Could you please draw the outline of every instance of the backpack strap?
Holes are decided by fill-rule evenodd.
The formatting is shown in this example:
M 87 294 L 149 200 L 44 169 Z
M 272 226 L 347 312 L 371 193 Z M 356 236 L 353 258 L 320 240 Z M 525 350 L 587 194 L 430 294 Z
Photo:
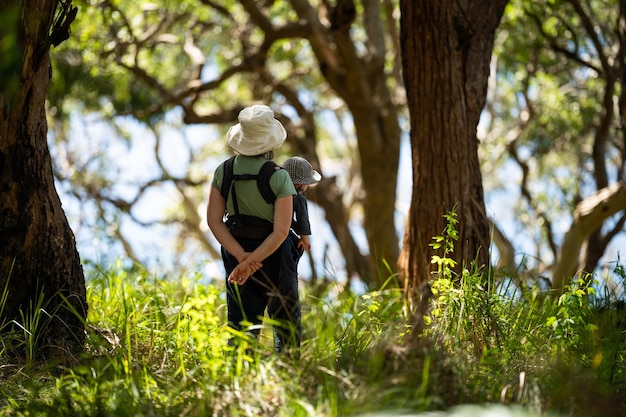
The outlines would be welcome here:
M 270 185 L 270 179 L 273 174 L 283 168 L 272 161 L 266 161 L 262 167 L 259 172 L 257 180 L 257 185 L 261 194 L 266 202 L 270 204 L 275 204 L 276 196 L 272 189 Z
M 224 171 L 222 185 L 220 191 L 222 196 L 226 201 L 228 198 L 228 194 L 230 190 L 233 179 L 233 168 L 235 156 L 234 156 L 225 161 L 224 166 Z
M 271 188 L 270 183 L 271 176 L 278 170 L 283 168 L 272 161 L 267 161 L 261 168 L 258 174 L 239 174 L 235 175 L 233 168 L 235 157 L 235 155 L 224 162 L 224 176 L 220 192 L 224 199 L 227 200 L 233 181 L 256 180 L 258 189 L 266 202 L 270 204 L 274 203 L 276 199 L 276 195 Z M 236 212 L 238 211 L 235 194 L 233 202 L 234 203 Z

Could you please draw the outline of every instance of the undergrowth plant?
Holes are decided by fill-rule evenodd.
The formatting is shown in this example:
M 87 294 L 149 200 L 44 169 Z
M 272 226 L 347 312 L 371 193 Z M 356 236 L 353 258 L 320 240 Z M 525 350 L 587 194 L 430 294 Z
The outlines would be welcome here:
M 561 411 L 563 415 L 584 416 L 586 394 L 613 406 L 612 398 L 626 389 L 625 316 L 618 299 L 604 300 L 597 294 L 593 276 L 580 276 L 558 295 L 530 286 L 521 292 L 512 286 L 513 279 L 498 279 L 471 265 L 455 276 L 452 258 L 457 224 L 454 213 L 447 214 L 448 226 L 432 245 L 439 274 L 432 283 L 433 295 L 428 324 L 423 334 L 414 335 L 414 320 L 401 289 L 394 287 L 391 278 L 385 287 L 359 295 L 330 285 L 325 293 L 302 285 L 303 317 L 303 344 L 299 355 L 275 355 L 272 345 L 271 322 L 263 323 L 260 340 L 227 329 L 223 278 L 215 282 L 198 272 L 189 276 L 163 277 L 138 268 L 124 268 L 121 263 L 105 268 L 92 268 L 87 281 L 88 315 L 86 325 L 85 352 L 69 364 L 17 362 L 0 352 L 0 416 L 247 416 L 360 416 L 377 411 L 412 412 L 443 409 L 462 403 L 502 402 L 519 404 L 534 416 L 545 415 L 547 409 Z M 35 333 L 44 322 L 25 316 L 23 320 Z M 616 265 L 616 277 L 626 283 L 624 269 Z M 26 343 L 28 334 L 17 334 L 13 343 Z M 231 336 L 241 338 L 237 348 L 227 345 Z
M 407 328 L 402 314 L 403 300 L 397 289 L 386 289 L 361 295 L 347 292 L 314 300 L 303 287 L 305 340 L 299 357 L 276 355 L 267 340 L 271 337 L 271 326 L 264 326 L 259 342 L 242 334 L 237 350 L 226 343 L 232 335 L 226 327 L 224 287 L 221 283 L 209 282 L 197 272 L 195 276 L 165 279 L 142 270 L 125 268 L 120 263 L 109 269 L 97 269 L 88 277 L 87 296 L 89 306 L 85 352 L 72 366 L 43 366 L 35 372 L 24 373 L 19 365 L 12 372 L 0 367 L 0 415 L 24 415 L 89 416 L 94 415 L 223 416 L 339 416 L 371 406 L 372 396 L 369 389 L 377 384 L 381 387 L 379 398 L 393 398 L 395 391 L 386 385 L 386 354 L 383 341 L 397 339 L 398 329 Z
M 535 286 L 521 290 L 511 288 L 512 279 L 506 278 L 495 281 L 492 274 L 464 268 L 460 276 L 455 275 L 452 268 L 456 265 L 449 257 L 453 252 L 456 235 L 456 216 L 454 212 L 447 214 L 448 225 L 441 236 L 434 237 L 433 249 L 444 248 L 443 256 L 432 256 L 432 262 L 438 265 L 438 275 L 432 284 L 433 298 L 429 327 L 425 333 L 448 353 L 456 373 L 466 376 L 464 388 L 468 397 L 484 396 L 488 401 L 511 401 L 520 403 L 537 410 L 542 409 L 542 396 L 556 396 L 574 403 L 579 389 L 588 390 L 592 380 L 595 393 L 602 386 L 602 393 L 611 392 L 607 385 L 618 382 L 623 388 L 625 381 L 623 370 L 626 344 L 625 320 L 618 324 L 612 307 L 598 309 L 597 283 L 590 274 L 578 276 L 560 293 L 542 290 Z M 563 368 L 588 376 L 579 380 L 581 386 L 577 387 L 568 374 L 566 383 L 575 388 L 564 390 Z M 604 318 L 608 313 L 615 326 L 612 330 L 602 330 Z M 618 265 L 614 270 L 618 276 L 623 270 Z

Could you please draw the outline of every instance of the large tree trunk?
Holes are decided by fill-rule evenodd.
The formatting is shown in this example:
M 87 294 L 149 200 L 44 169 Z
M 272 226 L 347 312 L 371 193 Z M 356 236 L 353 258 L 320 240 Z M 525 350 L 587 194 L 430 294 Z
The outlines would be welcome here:
M 413 194 L 398 268 L 405 279 L 407 294 L 428 280 L 436 266 L 430 262 L 433 253 L 428 245 L 434 236 L 441 235 L 446 225 L 443 215 L 454 209 L 458 214 L 458 239 L 453 256 L 459 269 L 475 260 L 479 266 L 489 263 L 489 224 L 485 212 L 482 182 L 477 151 L 476 130 L 485 101 L 494 37 L 507 0 L 482 1 L 424 0 L 401 0 L 401 36 L 404 77 L 410 113 L 413 178 Z
M 388 76 L 385 71 L 385 57 L 386 49 L 384 31 L 380 17 L 382 12 L 381 3 L 375 0 L 361 1 L 366 37 L 366 51 L 358 51 L 352 38 L 352 27 L 358 11 L 354 0 L 337 0 L 327 11 L 326 18 L 330 24 L 323 24 L 319 18 L 320 11 L 305 1 L 291 1 L 302 21 L 307 21 L 311 28 L 308 39 L 317 58 L 324 78 L 346 103 L 354 120 L 361 166 L 363 222 L 369 250 L 369 259 L 360 258 L 348 229 L 344 226 L 333 227 L 343 251 L 348 254 L 346 259 L 348 273 L 357 272 L 370 288 L 378 288 L 389 276 L 386 265 L 395 265 L 399 254 L 398 238 L 394 225 L 395 195 L 401 131 L 396 108 L 387 85 Z M 336 196 L 330 193 L 319 201 L 325 210 L 339 211 L 328 199 Z M 329 219 L 329 223 L 337 225 L 343 218 Z M 320 184 L 320 191 L 324 192 L 325 184 Z
M 351 37 L 351 26 L 357 12 L 353 0 L 341 0 L 336 2 L 330 17 L 331 27 L 326 36 L 333 48 L 324 49 L 311 40 L 326 80 L 346 103 L 354 120 L 362 178 L 362 190 L 363 224 L 368 243 L 370 259 L 369 275 L 363 275 L 364 271 L 359 271 L 364 282 L 371 288 L 377 288 L 389 278 L 388 265 L 395 269 L 399 253 L 398 239 L 394 223 L 397 170 L 399 162 L 401 130 L 398 119 L 398 113 L 387 82 L 388 76 L 385 71 L 385 43 L 384 32 L 380 18 L 381 6 L 378 2 L 371 0 L 363 2 L 363 17 L 370 47 L 366 58 L 361 57 Z M 329 60 L 327 56 L 335 56 L 336 62 Z
M 36 354 L 60 356 L 81 347 L 84 336 L 84 321 L 87 309 L 84 277 L 73 234 L 67 221 L 54 185 L 51 161 L 47 143 L 47 125 L 45 107 L 46 95 L 51 72 L 49 52 L 51 41 L 63 39 L 63 28 L 52 25 L 58 2 L 54 0 L 0 0 L 0 11 L 5 19 L 11 15 L 14 19 L 2 21 L 4 34 L 15 36 L 14 56 L 9 61 L 12 65 L 2 65 L 0 103 L 0 285 L 6 300 L 0 308 L 0 329 L 5 335 L 12 329 L 24 328 L 32 334 L 25 344 L 27 355 Z M 72 1 L 65 1 L 63 5 L 68 7 L 55 24 L 69 24 L 66 15 Z

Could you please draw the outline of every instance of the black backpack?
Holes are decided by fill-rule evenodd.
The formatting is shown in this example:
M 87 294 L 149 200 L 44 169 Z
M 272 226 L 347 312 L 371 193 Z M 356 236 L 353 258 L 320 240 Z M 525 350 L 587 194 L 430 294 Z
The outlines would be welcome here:
M 258 189 L 266 202 L 270 204 L 274 203 L 276 199 L 276 195 L 271 188 L 270 183 L 271 176 L 278 170 L 283 168 L 272 161 L 268 161 L 263 165 L 258 174 L 239 174 L 235 175 L 233 172 L 233 167 L 235 155 L 224 162 L 224 176 L 221 188 L 221 194 L 226 201 L 233 182 L 234 181 L 256 180 Z
M 274 203 L 276 199 L 276 195 L 272 190 L 270 184 L 270 178 L 276 171 L 282 168 L 272 161 L 268 161 L 263 165 L 258 174 L 240 174 L 234 175 L 233 168 L 235 157 L 233 157 L 224 162 L 224 177 L 220 192 L 224 199 L 227 201 L 229 192 L 232 195 L 235 214 L 229 216 L 226 220 L 226 224 L 232 235 L 239 238 L 254 239 L 260 240 L 265 238 L 273 231 L 273 223 L 257 217 L 239 214 L 236 192 L 233 182 L 237 181 L 256 180 L 258 189 L 266 202 L 270 204 Z

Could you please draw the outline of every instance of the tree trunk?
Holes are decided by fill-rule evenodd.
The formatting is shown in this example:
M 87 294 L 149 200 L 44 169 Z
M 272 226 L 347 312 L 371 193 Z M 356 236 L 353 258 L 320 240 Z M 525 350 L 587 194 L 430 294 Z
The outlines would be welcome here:
M 62 2 L 67 8 L 59 13 L 60 18 L 53 23 L 58 2 L 54 0 L 0 0 L 0 10 L 5 20 L 2 24 L 9 40 L 14 35 L 15 43 L 11 66 L 2 65 L 1 82 L 6 82 L 0 93 L 0 283 L 5 305 L 0 305 L 0 331 L 6 335 L 13 329 L 26 329 L 25 355 L 63 356 L 65 352 L 80 349 L 84 336 L 84 321 L 87 309 L 84 277 L 73 235 L 66 218 L 54 185 L 51 161 L 47 143 L 47 125 L 45 107 L 46 95 L 51 72 L 49 52 L 51 41 L 63 39 L 63 24 L 70 25 L 66 13 L 71 10 L 71 1 Z
M 489 224 L 485 212 L 482 182 L 477 151 L 478 146 L 476 131 L 482 109 L 485 103 L 490 62 L 495 34 L 507 0 L 482 1 L 422 0 L 401 0 L 401 39 L 404 76 L 410 113 L 413 178 L 413 192 L 399 264 L 400 273 L 404 278 L 407 295 L 427 281 L 437 266 L 430 263 L 433 253 L 429 246 L 434 236 L 441 235 L 446 225 L 443 215 L 455 208 L 458 215 L 458 239 L 452 258 L 457 261 L 457 272 L 474 259 L 479 267 L 489 263 Z
M 363 225 L 366 234 L 370 258 L 369 276 L 361 275 L 362 280 L 371 288 L 378 288 L 394 271 L 385 270 L 389 266 L 395 269 L 399 253 L 399 244 L 394 222 L 395 210 L 395 201 L 399 160 L 401 131 L 398 113 L 387 83 L 388 76 L 385 71 L 383 30 L 380 21 L 380 5 L 374 1 L 364 2 L 364 20 L 369 21 L 368 43 L 374 44 L 366 60 L 360 56 L 351 37 L 351 20 L 346 17 L 356 12 L 352 0 L 344 0 L 336 2 L 334 18 L 327 36 L 333 42 L 336 60 L 339 64 L 333 65 L 326 57 L 332 54 L 316 51 L 325 79 L 346 103 L 353 118 L 357 138 L 362 182 Z M 342 24 L 336 11 L 340 9 L 344 11 L 340 14 L 347 21 Z

